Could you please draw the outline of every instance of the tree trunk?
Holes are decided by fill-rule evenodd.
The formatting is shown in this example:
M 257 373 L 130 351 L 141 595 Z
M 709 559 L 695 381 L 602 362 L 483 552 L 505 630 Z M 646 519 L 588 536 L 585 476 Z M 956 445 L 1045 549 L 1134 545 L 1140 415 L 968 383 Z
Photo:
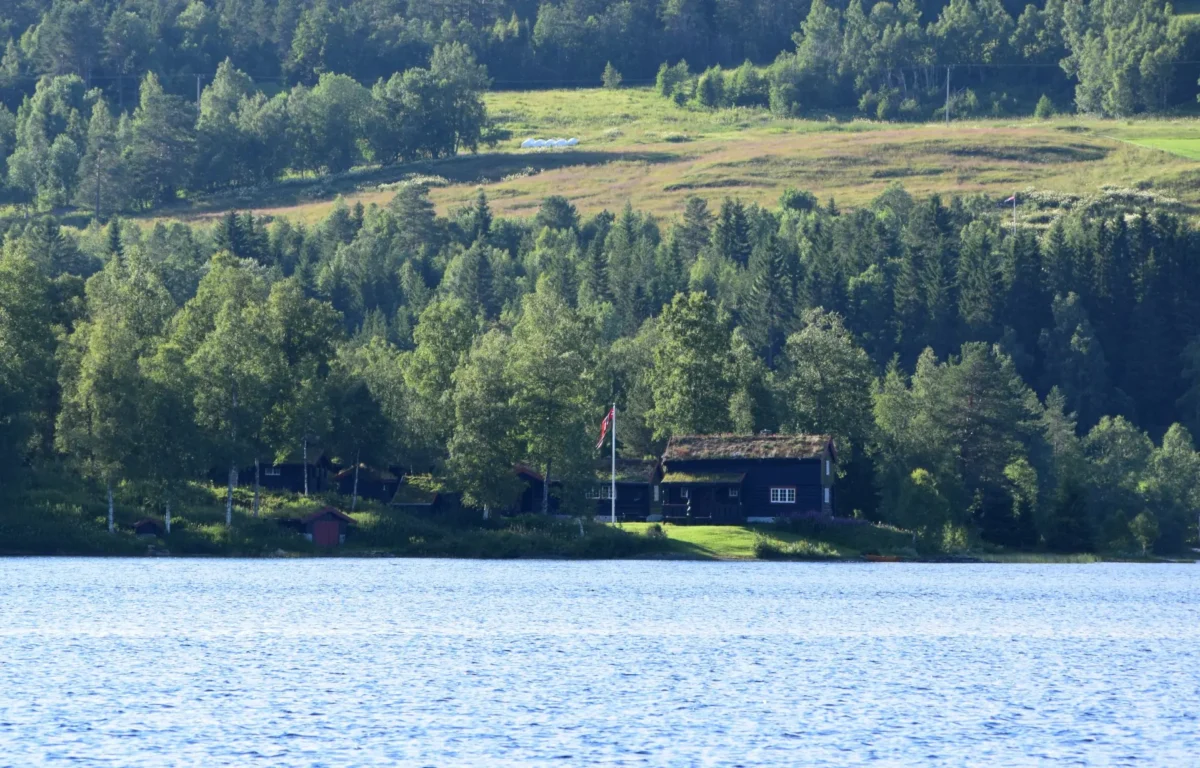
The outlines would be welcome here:
M 552 465 L 552 461 L 548 459 L 546 463 L 546 468 L 543 485 L 542 504 L 542 511 L 544 515 L 548 515 L 549 511 L 549 498 L 550 476 Z
M 169 536 L 171 529 L 171 502 L 169 497 L 167 497 L 165 505 L 165 531 Z
M 254 490 L 253 511 L 253 515 L 256 519 L 259 517 L 260 495 L 260 462 L 257 456 L 255 459 L 255 479 Z
M 309 468 L 307 447 L 309 442 L 306 435 L 303 440 L 303 454 L 304 476 L 304 488 L 303 493 L 306 498 L 309 494 L 308 478 Z
M 356 451 L 352 497 L 351 511 L 356 510 L 357 499 L 358 495 L 358 486 L 360 463 L 360 451 Z
M 114 507 L 113 492 L 111 480 L 106 481 L 107 497 L 107 527 L 108 533 L 113 534 L 115 529 L 114 522 Z
M 226 527 L 231 527 L 232 518 L 233 492 L 235 481 L 237 473 L 236 462 L 231 462 L 228 479 L 226 506 Z
M 486 503 L 483 507 L 483 519 L 487 521 L 490 517 L 489 507 Z

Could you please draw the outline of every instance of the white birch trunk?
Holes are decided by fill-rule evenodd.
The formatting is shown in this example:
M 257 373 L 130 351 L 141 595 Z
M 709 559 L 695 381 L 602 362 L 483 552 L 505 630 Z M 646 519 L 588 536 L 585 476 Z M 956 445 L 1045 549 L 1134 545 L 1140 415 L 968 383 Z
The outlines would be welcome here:
M 356 451 L 353 488 L 352 493 L 352 500 L 351 511 L 356 510 L 357 499 L 358 495 L 358 487 L 360 463 L 360 451 Z
M 255 459 L 255 481 L 254 488 L 253 511 L 253 516 L 258 519 L 259 515 L 260 493 L 260 462 L 257 456 Z
M 164 520 L 165 526 L 165 532 L 169 535 L 171 531 L 171 502 L 169 497 L 167 497 L 165 505 L 165 516 Z
M 226 528 L 231 527 L 232 519 L 233 493 L 234 485 L 237 472 L 236 463 L 231 463 L 228 479 L 226 506 Z
M 111 480 L 106 481 L 107 499 L 107 529 L 109 534 L 113 534 L 115 529 L 114 522 L 114 507 L 113 492 Z
M 303 455 L 304 477 L 304 486 L 303 495 L 308 498 L 309 492 L 308 475 L 309 469 L 307 448 L 308 446 L 308 440 L 306 435 L 303 440 Z
M 546 463 L 546 468 L 543 485 L 542 511 L 544 515 L 548 515 L 549 509 L 549 494 L 550 476 L 552 465 L 552 461 L 548 459 Z

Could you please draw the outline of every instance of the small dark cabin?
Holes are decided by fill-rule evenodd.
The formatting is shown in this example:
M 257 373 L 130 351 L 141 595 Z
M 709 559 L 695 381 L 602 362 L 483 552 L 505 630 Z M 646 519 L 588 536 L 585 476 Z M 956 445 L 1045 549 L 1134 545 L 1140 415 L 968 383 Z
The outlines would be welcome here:
M 359 497 L 384 502 L 389 502 L 395 494 L 400 483 L 399 478 L 391 472 L 360 464 L 358 474 L 357 489 Z M 333 484 L 340 495 L 349 497 L 354 494 L 355 476 L 354 466 L 343 469 L 333 476 Z
M 830 516 L 834 507 L 833 482 L 836 475 L 836 452 L 832 437 L 825 435 L 683 435 L 670 438 L 662 460 L 661 498 L 664 516 L 668 521 L 725 524 L 765 521 L 781 517 Z
M 644 521 L 651 513 L 651 503 L 658 480 L 659 460 L 618 459 L 616 466 L 616 513 L 618 521 Z M 612 465 L 607 459 L 595 472 L 596 484 L 585 491 L 588 499 L 595 500 L 595 518 L 610 519 L 612 512 Z
M 327 506 L 309 515 L 301 520 L 305 537 L 319 547 L 335 547 L 344 543 L 348 528 L 356 524 L 352 518 L 344 513 L 332 507 Z
M 305 466 L 302 457 L 298 454 L 294 456 L 289 456 L 287 461 L 276 464 L 260 461 L 259 472 L 259 484 L 262 489 L 277 490 L 301 493 L 305 490 L 304 484 Z M 318 451 L 310 451 L 307 470 L 309 478 L 308 490 L 312 493 L 322 492 L 329 489 L 333 466 L 329 459 Z M 250 466 L 239 469 L 236 480 L 237 487 L 254 486 L 255 466 Z M 208 472 L 210 479 L 215 485 L 224 486 L 228 480 L 228 469 L 217 467 Z
M 543 475 L 533 468 L 523 464 L 515 464 L 514 471 L 524 486 L 519 499 L 513 508 L 505 511 L 509 514 L 542 513 L 543 490 L 545 483 Z M 559 507 L 559 501 L 554 492 L 560 486 L 557 482 L 551 481 L 551 493 L 549 499 L 549 514 L 557 514 Z
M 134 523 L 133 528 L 134 534 L 139 537 L 150 538 L 156 538 L 161 536 L 163 531 L 163 524 L 159 521 L 153 518 L 145 518 Z
M 434 512 L 439 507 L 441 500 L 441 493 L 434 488 L 440 487 L 434 481 L 431 475 L 406 475 L 400 483 L 390 501 L 391 506 L 404 511 L 422 513 Z
M 333 466 L 327 457 L 318 450 L 310 450 L 307 468 L 300 453 L 289 456 L 286 461 L 274 464 L 264 462 L 260 464 L 260 486 L 265 489 L 278 490 L 301 493 L 305 490 L 304 474 L 308 472 L 308 489 L 310 493 L 318 493 L 329 489 Z M 252 485 L 254 481 L 254 466 L 239 471 L 239 485 Z

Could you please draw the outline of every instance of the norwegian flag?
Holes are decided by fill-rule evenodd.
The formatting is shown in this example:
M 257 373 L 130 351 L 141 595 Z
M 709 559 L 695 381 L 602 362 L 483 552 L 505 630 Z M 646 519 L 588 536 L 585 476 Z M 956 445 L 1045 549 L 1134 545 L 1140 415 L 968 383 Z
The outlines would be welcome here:
M 1005 203 L 1016 202 L 1016 196 L 1014 193 L 1014 195 L 1008 198 L 1003 202 Z
M 598 449 L 602 446 L 610 428 L 614 417 L 614 409 L 610 409 L 610 410 L 603 419 L 601 426 L 600 436 L 596 447 Z

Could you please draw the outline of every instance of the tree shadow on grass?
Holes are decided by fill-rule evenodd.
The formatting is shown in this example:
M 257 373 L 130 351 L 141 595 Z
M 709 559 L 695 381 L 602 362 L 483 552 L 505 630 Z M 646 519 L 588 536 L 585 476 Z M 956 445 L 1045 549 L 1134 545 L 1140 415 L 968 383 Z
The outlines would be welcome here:
M 445 159 L 357 169 L 340 174 L 287 179 L 265 187 L 226 190 L 147 212 L 143 215 L 186 217 L 252 208 L 281 208 L 330 199 L 337 196 L 386 190 L 386 186 L 417 176 L 439 177 L 452 184 L 491 184 L 519 174 L 532 174 L 572 167 L 603 165 L 616 162 L 648 163 L 657 164 L 677 160 L 679 155 L 660 151 L 624 151 L 566 150 L 562 151 L 543 151 L 489 152 L 472 155 L 460 155 Z

